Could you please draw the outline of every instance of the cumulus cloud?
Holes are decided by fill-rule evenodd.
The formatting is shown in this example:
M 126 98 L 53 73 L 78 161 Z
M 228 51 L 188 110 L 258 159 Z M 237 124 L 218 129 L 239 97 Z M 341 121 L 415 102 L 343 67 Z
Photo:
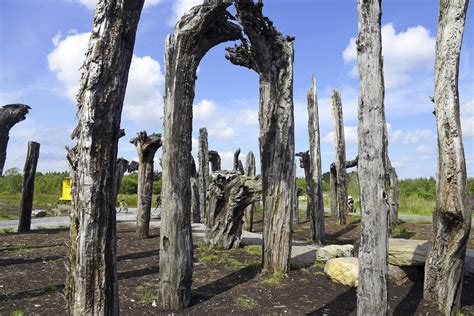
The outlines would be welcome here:
M 226 119 L 222 117 L 223 113 L 219 113 L 219 108 L 217 104 L 212 100 L 203 99 L 193 107 L 193 118 L 197 123 L 199 127 L 204 126 L 207 128 L 209 136 L 214 136 L 218 138 L 225 139 L 233 139 L 236 135 L 235 130 L 229 126 Z
M 95 10 L 97 2 L 97 0 L 75 0 L 80 3 L 86 7 L 91 10 Z M 163 0 L 145 0 L 144 7 L 145 8 L 147 8 L 155 5 L 161 2 Z
M 406 132 L 403 143 L 406 144 L 414 144 L 418 143 L 422 141 L 431 140 L 435 138 L 435 134 L 433 130 L 427 129 L 417 129 L 414 131 Z
M 198 5 L 202 4 L 202 0 L 175 0 L 174 2 L 173 0 L 172 11 L 173 13 L 171 18 L 169 22 L 169 24 L 174 25 L 184 14 L 188 13 L 191 8 L 197 5 Z
M 211 100 L 204 99 L 194 106 L 193 111 L 193 118 L 200 121 L 203 121 L 211 119 L 216 113 L 216 105 L 213 100 L 212 102 Z
M 461 118 L 462 134 L 464 139 L 470 139 L 474 138 L 474 101 L 472 100 L 462 104 L 461 109 Z
M 385 84 L 388 89 L 409 82 L 411 73 L 416 70 L 425 69 L 432 69 L 434 64 L 435 45 L 436 41 L 435 37 L 431 35 L 429 30 L 424 27 L 419 25 L 397 33 L 395 27 L 391 22 L 382 27 L 382 40 L 384 63 Z M 343 52 L 343 59 L 345 63 L 355 63 L 357 59 L 356 38 L 351 38 L 348 45 Z M 353 66 L 351 74 L 357 77 L 357 66 Z
M 249 126 L 257 126 L 259 125 L 258 116 L 258 111 L 254 110 L 245 109 L 241 109 L 237 117 L 236 121 L 241 124 Z
M 431 147 L 427 145 L 420 145 L 416 147 L 416 151 L 419 153 L 424 154 L 428 154 L 432 152 L 432 147 Z
M 163 115 L 163 102 L 162 93 L 164 78 L 160 63 L 148 56 L 140 57 L 134 55 L 131 63 L 126 94 L 124 102 L 124 118 L 146 126 L 161 126 L 160 120 Z M 55 42 L 55 48 L 48 56 L 49 69 L 56 75 L 57 79 L 63 83 L 66 89 L 66 95 L 71 101 L 75 102 L 75 96 L 79 88 L 80 76 L 80 68 L 83 63 L 88 44 L 90 33 L 75 34 L 71 34 L 62 39 L 61 33 L 57 33 L 52 40 Z
M 344 131 L 345 141 L 346 145 L 358 145 L 357 126 L 344 126 Z M 324 136 L 323 138 L 323 142 L 328 143 L 334 143 L 334 132 L 332 131 Z

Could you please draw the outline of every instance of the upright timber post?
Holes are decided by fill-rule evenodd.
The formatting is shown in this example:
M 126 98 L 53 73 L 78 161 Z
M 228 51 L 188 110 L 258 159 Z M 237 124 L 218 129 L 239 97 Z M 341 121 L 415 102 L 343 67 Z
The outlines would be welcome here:
M 159 303 L 162 309 L 171 310 L 182 309 L 190 305 L 191 300 L 192 273 L 193 263 L 193 248 L 191 232 L 191 182 L 190 167 L 192 144 L 192 116 L 196 73 L 199 63 L 208 50 L 221 43 L 232 40 L 238 40 L 241 36 L 240 28 L 230 20 L 231 14 L 226 10 L 231 4 L 231 0 L 205 0 L 203 4 L 195 7 L 176 24 L 173 34 L 166 39 L 165 60 L 165 95 L 164 118 L 164 138 L 162 163 L 163 175 L 161 226 L 160 235 L 160 272 Z
M 387 277 L 388 265 L 387 261 L 388 239 L 388 206 L 385 185 L 386 174 L 385 157 L 386 147 L 384 143 L 385 118 L 384 105 L 384 88 L 381 25 L 381 0 L 358 0 L 359 33 L 357 40 L 358 67 L 360 78 L 360 90 L 358 116 L 358 172 L 360 184 L 360 195 L 362 222 L 361 242 L 359 253 L 359 282 L 357 292 L 357 315 L 386 315 L 388 311 L 387 288 Z
M 331 214 L 332 218 L 339 218 L 339 213 L 337 205 L 337 173 L 336 164 L 331 162 L 330 167 L 330 204 Z
M 243 228 L 244 230 L 252 232 L 253 226 L 253 215 L 256 210 L 257 206 L 257 203 L 252 203 L 244 209 L 244 226 Z M 252 177 L 256 176 L 256 170 L 255 157 L 252 151 L 249 151 L 246 157 L 245 174 L 248 177 Z
M 206 128 L 200 128 L 199 131 L 198 152 L 199 174 L 199 204 L 200 202 L 199 208 L 201 213 L 200 216 L 201 221 L 205 222 L 206 214 L 205 215 L 207 197 L 207 193 L 209 177 L 209 163 L 208 140 L 208 133 Z
M 435 93 L 434 97 L 438 139 L 437 201 L 435 210 L 433 214 L 433 234 L 431 248 L 428 254 L 425 266 L 424 293 L 424 298 L 436 304 L 441 312 L 446 315 L 456 315 L 460 312 L 466 248 L 471 227 L 471 209 L 468 201 L 466 165 L 460 121 L 458 82 L 461 49 L 468 4 L 468 0 L 439 0 L 439 9 L 435 64 Z
M 28 144 L 28 148 L 27 157 L 25 163 L 23 177 L 23 184 L 21 202 L 21 210 L 18 228 L 18 232 L 26 232 L 30 231 L 31 227 L 32 206 L 33 202 L 35 178 L 36 170 L 39 157 L 40 144 L 36 142 L 30 141 Z

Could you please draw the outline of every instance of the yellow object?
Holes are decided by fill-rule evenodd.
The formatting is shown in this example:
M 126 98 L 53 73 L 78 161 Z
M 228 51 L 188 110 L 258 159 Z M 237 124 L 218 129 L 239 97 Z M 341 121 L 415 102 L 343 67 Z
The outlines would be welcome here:
M 72 200 L 72 182 L 71 178 L 64 178 L 62 182 L 61 195 L 61 196 L 59 199 L 60 202 L 71 202 Z

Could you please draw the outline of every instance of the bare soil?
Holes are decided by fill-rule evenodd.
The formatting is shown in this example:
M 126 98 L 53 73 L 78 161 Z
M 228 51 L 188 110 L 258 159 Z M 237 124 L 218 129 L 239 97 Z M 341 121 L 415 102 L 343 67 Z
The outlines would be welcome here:
M 271 276 L 261 272 L 259 248 L 253 246 L 227 251 L 212 250 L 195 240 L 195 261 L 194 265 L 192 306 L 176 315 L 223 315 L 228 314 L 251 315 L 261 314 L 318 315 L 347 315 L 356 313 L 356 289 L 333 283 L 323 274 L 323 265 L 317 264 L 307 267 L 294 263 L 287 276 Z M 67 251 L 68 229 L 34 231 L 28 234 L 9 233 L 0 235 L 0 315 L 10 315 L 15 311 L 38 315 L 62 315 L 66 312 L 63 294 L 65 275 L 65 256 Z M 145 240 L 137 239 L 132 225 L 118 224 L 118 260 L 120 307 L 122 315 L 170 314 L 155 307 L 159 265 L 159 245 L 158 230 L 152 230 L 153 237 Z M 422 299 L 422 274 L 401 285 L 389 284 L 390 313 L 396 315 L 438 315 L 432 305 Z M 358 243 L 361 224 L 356 221 L 342 229 L 333 219 L 327 218 L 326 229 L 329 243 Z M 428 239 L 432 224 L 405 223 L 397 231 L 405 238 Z M 474 314 L 474 279 L 465 278 L 462 301 L 464 314 Z M 294 239 L 306 240 L 309 235 L 309 224 L 305 222 L 295 227 Z M 261 228 L 261 214 L 256 213 L 256 229 Z M 470 248 L 474 248 L 471 234 Z

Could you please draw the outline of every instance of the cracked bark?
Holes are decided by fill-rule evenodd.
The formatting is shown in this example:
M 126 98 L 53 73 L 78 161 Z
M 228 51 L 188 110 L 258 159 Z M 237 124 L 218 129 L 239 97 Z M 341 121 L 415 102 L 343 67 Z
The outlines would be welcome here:
M 331 162 L 330 167 L 330 202 L 331 216 L 334 218 L 339 218 L 339 214 L 337 204 L 337 173 L 336 164 Z
M 32 208 L 34 192 L 35 176 L 38 160 L 39 158 L 40 144 L 36 142 L 30 141 L 28 144 L 28 149 L 27 156 L 24 167 L 22 192 L 20 212 L 20 217 L 18 227 L 18 232 L 26 232 L 30 231 L 31 225 Z
M 294 57 L 293 38 L 284 36 L 274 28 L 273 24 L 262 12 L 263 4 L 260 0 L 256 5 L 252 0 L 236 0 L 235 5 L 237 12 L 236 16 L 249 40 L 241 38 L 242 43 L 232 48 L 228 48 L 226 57 L 234 64 L 249 68 L 259 73 L 260 97 L 259 113 L 260 135 L 260 145 L 264 214 L 263 243 L 263 268 L 271 272 L 288 272 L 291 247 L 291 218 L 296 204 L 294 200 L 296 196 L 295 192 L 294 161 L 295 150 L 294 145 L 293 82 L 293 61 Z
M 191 174 L 190 172 L 191 178 L 191 215 L 193 223 L 200 223 L 201 219 L 200 214 L 201 216 L 200 207 L 199 176 L 197 172 L 196 167 L 195 161 L 193 157 L 191 157 Z
M 206 220 L 206 227 L 205 238 L 206 242 L 212 246 L 222 249 L 238 248 L 240 244 L 241 240 L 244 210 L 248 205 L 254 204 L 260 199 L 261 187 L 261 181 L 256 177 L 251 177 L 243 176 L 237 171 L 230 172 L 225 171 L 213 173 L 208 192 L 208 209 L 205 213 L 210 214 Z
M 359 281 L 357 295 L 357 315 L 386 315 L 388 310 L 387 295 L 387 276 L 388 222 L 388 204 L 386 200 L 385 178 L 386 174 L 385 158 L 386 148 L 384 142 L 385 127 L 383 62 L 382 53 L 381 24 L 381 1 L 365 0 L 358 0 L 358 26 L 359 32 L 357 42 L 358 67 L 360 78 L 360 90 L 358 116 L 358 173 L 359 179 L 362 223 L 361 241 L 359 253 Z
M 309 170 L 310 182 L 308 196 L 311 196 L 311 207 L 308 202 L 309 209 L 311 232 L 311 239 L 315 242 L 319 244 L 323 243 L 325 233 L 324 220 L 324 206 L 322 184 L 322 173 L 321 160 L 320 139 L 319 118 L 316 85 L 316 81 L 313 77 L 311 87 L 307 93 L 308 121 L 309 143 Z
M 137 237 L 144 239 L 149 237 L 149 229 L 151 214 L 152 199 L 154 175 L 154 159 L 156 152 L 162 145 L 161 134 L 157 134 L 147 135 L 147 131 L 141 131 L 136 137 L 130 140 L 130 143 L 134 144 L 136 147 L 138 155 L 138 179 L 137 202 L 137 218 L 136 231 Z
M 435 111 L 438 135 L 437 201 L 435 210 L 433 214 L 433 230 L 432 245 L 427 257 L 425 268 L 424 291 L 424 298 L 435 303 L 442 313 L 446 315 L 455 315 L 459 313 L 461 306 L 460 302 L 463 282 L 465 254 L 471 227 L 471 211 L 468 200 L 466 167 L 460 120 L 458 86 L 459 64 L 468 0 L 457 0 L 453 1 L 439 0 L 438 28 L 435 65 Z
M 199 163 L 199 198 L 200 204 L 199 208 L 201 212 L 200 218 L 204 223 L 206 216 L 205 212 L 206 210 L 207 194 L 209 174 L 209 162 L 208 139 L 208 133 L 206 128 L 200 128 L 199 131 L 198 161 Z
M 337 179 L 337 203 L 340 225 L 347 225 L 349 215 L 347 201 L 348 196 L 347 192 L 346 171 L 346 159 L 345 144 L 344 125 L 342 105 L 340 92 L 334 89 L 332 96 L 332 114 L 334 129 L 334 136 L 335 154 L 336 158 L 335 162 Z
M 165 97 L 164 120 L 164 140 L 162 164 L 163 168 L 162 211 L 162 219 L 160 235 L 160 276 L 159 303 L 163 309 L 176 310 L 189 306 L 191 298 L 193 247 L 191 233 L 191 195 L 190 168 L 182 166 L 190 166 L 192 143 L 192 116 L 196 71 L 200 61 L 207 51 L 218 44 L 232 40 L 236 40 L 241 36 L 239 27 L 229 20 L 231 16 L 226 10 L 232 1 L 205 1 L 203 5 L 195 7 L 176 24 L 173 34 L 167 38 L 165 53 Z
M 256 210 L 257 206 L 257 203 L 252 203 L 244 209 L 244 225 L 243 229 L 247 231 L 252 232 L 253 228 L 253 215 Z M 252 177 L 256 176 L 256 168 L 255 157 L 252 151 L 249 151 L 246 157 L 245 175 L 248 177 Z
M 144 0 L 99 0 L 96 7 L 91 36 L 82 70 L 80 86 L 77 96 L 78 114 L 78 124 L 71 136 L 78 144 L 68 151 L 68 160 L 71 166 L 71 174 L 73 182 L 73 208 L 71 212 L 70 241 L 67 270 L 66 293 L 69 314 L 76 315 L 90 314 L 101 315 L 115 315 L 119 314 L 116 253 L 115 208 L 116 166 L 118 140 L 121 134 L 120 127 L 121 115 L 135 40 L 136 31 Z
M 26 116 L 31 108 L 27 105 L 21 104 L 9 104 L 0 108 L 0 176 L 4 175 L 3 174 L 7 151 L 7 147 L 9 139 L 9 132 L 11 128 L 19 122 L 25 120 Z
M 299 163 L 300 161 L 300 166 L 304 171 L 305 177 L 305 181 L 307 196 L 307 205 L 305 215 L 306 213 L 306 220 L 310 220 L 311 216 L 310 212 L 311 212 L 312 207 L 314 210 L 314 197 L 312 194 L 310 197 L 311 187 L 310 189 L 311 184 L 311 180 L 310 159 L 309 151 L 305 151 L 307 152 L 302 152 L 296 153 L 296 156 L 300 158 Z
M 123 158 L 118 158 L 116 164 L 117 162 L 116 174 L 115 178 L 116 180 L 115 191 L 115 195 L 116 197 L 120 189 L 121 183 L 124 173 L 128 170 L 129 166 L 129 161 Z
M 221 169 L 221 159 L 219 153 L 216 151 L 212 150 L 208 152 L 209 160 L 209 161 L 211 164 L 211 171 L 213 172 L 220 171 Z

